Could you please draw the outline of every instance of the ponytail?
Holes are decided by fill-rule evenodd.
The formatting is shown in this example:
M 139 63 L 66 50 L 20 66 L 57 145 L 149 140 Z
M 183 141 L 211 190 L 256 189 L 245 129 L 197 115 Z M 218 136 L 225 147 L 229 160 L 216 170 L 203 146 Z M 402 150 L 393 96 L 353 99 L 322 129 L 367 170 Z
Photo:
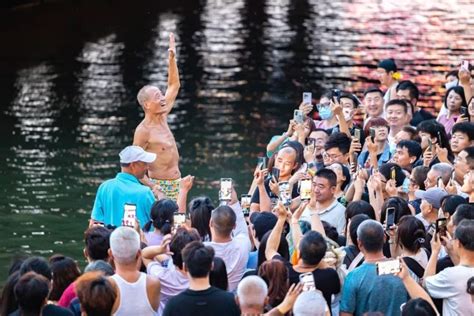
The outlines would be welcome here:
M 151 220 L 145 224 L 143 228 L 143 232 L 149 232 L 153 223 L 153 220 Z

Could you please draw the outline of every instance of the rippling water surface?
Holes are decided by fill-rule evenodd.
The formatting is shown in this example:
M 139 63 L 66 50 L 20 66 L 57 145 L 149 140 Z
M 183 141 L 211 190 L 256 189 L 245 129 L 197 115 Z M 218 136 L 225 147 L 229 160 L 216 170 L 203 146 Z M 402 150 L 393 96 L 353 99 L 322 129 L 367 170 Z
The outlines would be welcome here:
M 132 7 L 126 2 L 86 1 L 74 4 L 60 3 L 0 13 L 0 41 L 9 44 L 0 50 L 0 209 L 1 221 L 0 268 L 3 281 L 11 257 L 19 253 L 50 255 L 55 251 L 73 256 L 81 262 L 82 237 L 98 185 L 118 172 L 118 152 L 131 142 L 134 129 L 144 115 L 134 99 L 142 84 L 153 83 L 165 90 L 167 74 L 167 37 L 170 31 L 176 33 L 182 86 L 177 102 L 169 120 L 180 150 L 182 172 L 196 175 L 196 185 L 191 195 L 207 194 L 216 199 L 215 181 L 224 176 L 234 178 L 242 192 L 249 185 L 256 156 L 262 153 L 271 136 L 284 130 L 303 91 L 311 91 L 317 96 L 326 88 L 336 87 L 360 93 L 374 82 L 374 67 L 380 58 L 395 57 L 404 77 L 414 80 L 423 92 L 422 105 L 434 110 L 441 105 L 443 76 L 464 58 L 474 61 L 474 5 L 466 1 L 402 1 L 238 0 L 179 1 L 166 5 L 140 0 Z

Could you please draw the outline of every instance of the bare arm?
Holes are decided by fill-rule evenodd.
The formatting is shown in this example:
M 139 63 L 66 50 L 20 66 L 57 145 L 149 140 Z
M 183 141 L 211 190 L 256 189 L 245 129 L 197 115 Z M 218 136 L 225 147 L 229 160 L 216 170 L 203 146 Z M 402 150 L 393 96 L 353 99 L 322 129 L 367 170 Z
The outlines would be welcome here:
M 166 112 L 169 113 L 173 106 L 179 90 L 180 84 L 179 73 L 176 60 L 176 55 L 175 40 L 174 35 L 172 32 L 169 37 L 169 55 L 168 78 L 168 84 L 165 96 L 166 106 L 165 104 Z
M 472 97 L 472 92 L 470 84 L 471 78 L 470 73 L 471 72 L 461 68 L 458 73 L 459 81 L 460 85 L 463 87 L 466 101 L 468 104 Z
M 426 278 L 430 276 L 432 276 L 436 274 L 436 267 L 437 261 L 441 247 L 441 243 L 439 239 L 439 235 L 437 232 L 432 238 L 431 242 L 432 252 L 427 265 L 425 269 L 425 272 L 423 277 L 424 283 L 426 279 Z
M 187 196 L 193 185 L 194 177 L 194 176 L 189 175 L 179 180 L 181 181 L 180 182 L 180 187 L 178 195 L 177 200 L 178 209 L 180 213 L 186 213 Z
M 269 237 L 267 241 L 265 252 L 265 256 L 267 260 L 271 260 L 275 255 L 278 255 L 278 249 L 283 229 L 286 219 L 286 211 L 284 206 L 280 203 L 276 206 L 278 218 L 277 222 L 275 226 L 271 232 Z

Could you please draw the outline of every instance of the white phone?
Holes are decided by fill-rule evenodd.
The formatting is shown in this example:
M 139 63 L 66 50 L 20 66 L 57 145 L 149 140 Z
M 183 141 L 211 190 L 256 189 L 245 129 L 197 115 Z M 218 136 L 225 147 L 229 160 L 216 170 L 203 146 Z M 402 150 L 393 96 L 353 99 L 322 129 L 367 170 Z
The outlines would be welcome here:
M 299 275 L 300 282 L 303 284 L 303 291 L 311 291 L 316 289 L 314 279 L 313 273 L 311 272 L 306 272 L 308 273 L 303 273 Z
M 463 60 L 461 66 L 461 68 L 465 70 L 469 70 L 469 61 L 465 60 Z
M 229 201 L 231 200 L 232 190 L 232 179 L 230 178 L 221 178 L 220 182 L 220 186 L 219 199 L 222 201 Z
M 303 92 L 303 104 L 312 104 L 312 93 L 310 92 Z
M 293 116 L 294 121 L 298 124 L 302 124 L 304 121 L 304 116 L 302 111 L 300 110 L 294 110 L 294 118 Z
M 389 260 L 376 262 L 377 274 L 378 275 L 396 274 L 397 273 L 401 271 L 401 267 L 400 260 L 398 259 L 391 259 L 393 260 Z
M 311 179 L 302 179 L 300 182 L 300 197 L 302 201 L 306 201 L 310 200 L 311 197 L 312 181 Z
M 130 204 L 126 203 L 124 206 L 124 214 L 122 222 L 124 227 L 125 226 L 134 227 L 136 219 L 136 205 L 134 204 Z

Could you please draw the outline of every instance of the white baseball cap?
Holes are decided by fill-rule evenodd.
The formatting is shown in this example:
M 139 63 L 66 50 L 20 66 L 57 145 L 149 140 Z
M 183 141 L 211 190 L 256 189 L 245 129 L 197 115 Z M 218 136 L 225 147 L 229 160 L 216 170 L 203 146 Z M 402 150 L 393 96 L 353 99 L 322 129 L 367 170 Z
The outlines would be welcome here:
M 156 158 L 156 154 L 145 151 L 142 147 L 138 146 L 128 146 L 122 150 L 119 154 L 120 158 L 120 163 L 124 163 L 126 164 L 134 162 L 141 161 L 147 163 L 152 163 Z

